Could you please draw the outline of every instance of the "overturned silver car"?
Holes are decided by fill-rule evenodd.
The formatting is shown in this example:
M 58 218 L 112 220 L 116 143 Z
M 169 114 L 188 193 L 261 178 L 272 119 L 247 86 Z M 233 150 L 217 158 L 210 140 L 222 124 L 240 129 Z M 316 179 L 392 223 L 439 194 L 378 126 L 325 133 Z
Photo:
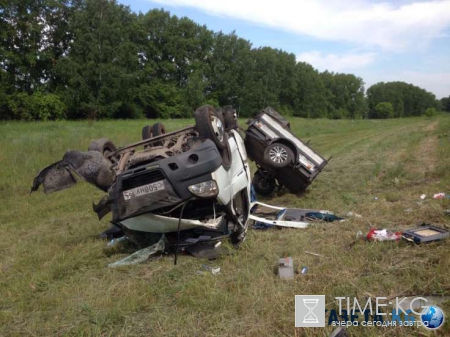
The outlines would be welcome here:
M 232 243 L 237 245 L 244 240 L 247 232 L 250 207 L 251 177 L 244 142 L 237 129 L 236 117 L 232 110 L 225 110 L 222 116 L 212 106 L 203 106 L 195 111 L 196 125 L 166 134 L 161 122 L 143 129 L 143 140 L 118 149 L 107 139 L 102 139 L 92 142 L 87 152 L 67 151 L 62 160 L 43 169 L 34 179 L 31 191 L 37 191 L 42 184 L 46 194 L 72 187 L 79 177 L 107 193 L 93 208 L 100 218 L 112 212 L 112 224 L 119 228 L 135 243 L 142 246 L 154 243 L 165 233 L 170 241 L 170 233 L 176 233 L 177 247 L 181 232 L 183 238 L 197 236 L 206 232 L 229 236 Z

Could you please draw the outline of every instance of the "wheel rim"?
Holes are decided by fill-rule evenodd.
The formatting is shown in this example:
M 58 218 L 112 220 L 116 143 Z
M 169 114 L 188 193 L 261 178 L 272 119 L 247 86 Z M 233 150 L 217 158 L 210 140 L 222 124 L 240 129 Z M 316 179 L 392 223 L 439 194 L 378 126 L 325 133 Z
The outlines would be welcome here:
M 286 150 L 282 147 L 278 146 L 274 146 L 269 152 L 269 156 L 271 160 L 272 161 L 276 163 L 281 163 L 285 162 L 288 158 L 288 154 Z
M 224 128 L 223 124 L 220 119 L 215 116 L 211 116 L 211 123 L 214 133 L 220 142 L 223 142 L 224 136 Z

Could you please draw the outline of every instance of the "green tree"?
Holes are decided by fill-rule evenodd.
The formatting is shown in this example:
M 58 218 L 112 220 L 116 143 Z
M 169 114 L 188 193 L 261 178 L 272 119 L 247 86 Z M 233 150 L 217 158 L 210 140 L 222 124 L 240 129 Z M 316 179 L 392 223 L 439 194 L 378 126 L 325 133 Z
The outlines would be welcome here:
M 377 116 L 373 118 L 384 118 L 384 119 L 388 118 L 392 118 L 394 114 L 394 109 L 391 103 L 389 102 L 379 102 L 375 108 L 376 115 Z
M 407 116 L 418 116 L 423 115 L 428 107 L 436 107 L 436 99 L 434 94 L 430 93 L 423 89 L 413 85 L 402 82 L 387 82 L 389 83 L 380 82 L 370 87 L 367 91 L 368 104 L 370 117 L 376 118 L 377 113 L 375 109 L 378 104 L 382 102 L 390 102 L 395 108 L 395 117 Z M 401 114 L 402 110 L 402 104 L 403 106 L 403 115 Z
M 338 115 L 344 118 L 356 119 L 365 117 L 366 113 L 366 104 L 364 96 L 364 82 L 362 79 L 351 74 L 342 74 L 325 71 L 321 75 L 321 76 L 328 91 L 327 93 L 328 107 L 328 115 L 334 119 Z M 335 112 L 339 109 L 339 113 Z
M 449 97 L 445 97 L 440 100 L 441 106 L 442 111 L 450 112 L 450 95 Z
M 404 116 L 405 113 L 404 108 L 404 103 L 402 98 L 398 98 L 397 103 L 395 107 L 395 117 L 396 117 L 400 118 Z
M 140 61 L 139 83 L 141 87 L 138 102 L 148 117 L 154 117 L 160 114 L 174 116 L 191 116 L 196 107 L 194 102 L 205 101 L 208 79 L 205 75 L 210 58 L 214 40 L 211 32 L 205 26 L 201 26 L 186 18 L 178 18 L 163 10 L 153 10 L 143 15 L 139 15 L 139 37 L 138 41 Z M 147 92 L 145 100 L 141 99 L 143 91 Z
M 42 33 L 45 22 L 45 1 L 21 0 L 7 0 L 2 3 L 3 6 L 0 11 L 0 23 L 1 49 L 3 61 L 0 64 L 2 69 L 5 73 L 3 77 L 9 85 L 9 93 L 13 94 L 16 90 L 26 92 L 30 94 L 40 85 L 42 77 L 42 67 L 45 63 L 44 54 L 41 52 L 43 45 Z
M 293 104 L 294 113 L 296 116 L 317 118 L 327 117 L 328 103 L 328 90 L 325 86 L 323 80 L 318 71 L 308 64 L 303 62 L 298 62 L 295 67 L 295 72 L 292 74 L 296 81 L 296 89 L 292 104 Z
M 179 18 L 163 10 L 152 10 L 146 13 L 135 14 L 115 0 L 4 0 L 0 6 L 0 119 L 42 120 L 65 118 L 133 118 L 145 115 L 152 118 L 189 117 L 195 109 L 206 102 L 221 106 L 233 104 L 242 116 L 250 116 L 265 106 L 272 106 L 284 114 L 313 118 L 347 118 L 420 116 L 429 108 L 441 108 L 450 111 L 450 97 L 436 102 L 434 95 L 422 89 L 403 82 L 377 83 L 367 90 L 367 100 L 364 95 L 364 81 L 355 75 L 327 72 L 320 73 L 307 63 L 297 62 L 294 54 L 268 47 L 252 48 L 251 42 L 238 37 L 235 33 L 215 33 L 185 17 Z M 394 109 L 393 114 L 384 104 L 389 102 Z
M 113 0 L 85 0 L 79 9 L 74 12 L 69 24 L 74 38 L 69 47 L 69 53 L 65 56 L 61 57 L 57 65 L 57 73 L 64 87 L 63 98 L 69 108 L 70 117 L 74 118 L 85 117 L 108 117 L 123 116 L 122 107 L 129 111 L 132 106 L 136 93 L 136 86 L 137 72 L 139 68 L 138 50 L 134 40 L 137 22 L 134 14 L 130 13 L 129 8 L 118 4 Z
M 430 117 L 434 117 L 437 113 L 436 109 L 433 107 L 429 107 L 431 108 L 426 109 L 425 114 L 425 116 Z

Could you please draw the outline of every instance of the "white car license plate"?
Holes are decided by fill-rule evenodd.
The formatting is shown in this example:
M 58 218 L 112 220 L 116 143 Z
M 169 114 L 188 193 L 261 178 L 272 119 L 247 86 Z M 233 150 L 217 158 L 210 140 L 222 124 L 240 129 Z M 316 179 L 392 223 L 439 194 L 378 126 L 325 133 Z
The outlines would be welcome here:
M 150 184 L 144 185 L 125 191 L 123 191 L 124 199 L 127 200 L 144 195 L 154 193 L 165 189 L 163 180 L 162 180 Z

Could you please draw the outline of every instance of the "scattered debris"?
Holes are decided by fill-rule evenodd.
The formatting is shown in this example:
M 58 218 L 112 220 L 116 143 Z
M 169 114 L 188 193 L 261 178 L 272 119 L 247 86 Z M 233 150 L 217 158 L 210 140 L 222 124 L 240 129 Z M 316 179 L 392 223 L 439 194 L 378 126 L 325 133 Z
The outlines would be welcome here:
M 362 215 L 358 214 L 359 213 L 355 213 L 351 211 L 347 213 L 346 216 L 349 217 L 353 217 L 353 216 L 357 218 L 362 218 Z
M 447 238 L 450 236 L 450 232 L 448 230 L 430 225 L 422 224 L 423 225 L 417 228 L 404 231 L 402 236 L 405 240 L 416 243 L 416 244 L 442 240 Z
M 301 273 L 302 274 L 306 274 L 308 271 L 308 267 L 304 266 L 302 266 Z
M 450 216 L 450 209 L 448 209 L 444 211 L 444 213 L 446 216 Z
M 147 261 L 152 255 L 156 255 L 158 253 L 162 253 L 166 250 L 167 240 L 165 236 L 166 235 L 162 235 L 161 239 L 155 244 L 143 249 L 139 250 L 125 258 L 115 262 L 108 265 L 109 268 L 113 268 L 138 264 Z
M 202 243 L 202 244 L 191 245 L 191 246 L 186 247 L 186 252 L 199 259 L 204 259 L 213 260 L 218 258 L 222 256 L 223 255 L 229 255 L 231 252 L 227 249 L 223 247 L 219 246 L 215 247 L 215 245 L 207 244 Z
M 294 272 L 293 261 L 292 257 L 286 257 L 284 258 L 280 258 L 278 261 L 278 276 L 282 279 L 294 279 Z
M 358 231 L 356 235 L 356 240 L 359 240 L 357 239 L 362 238 L 363 234 L 363 232 L 362 231 Z
M 424 200 L 426 197 L 425 193 L 424 195 L 423 193 L 420 197 L 420 199 Z
M 109 241 L 107 245 L 108 247 L 112 247 L 115 246 L 121 242 L 127 241 L 128 239 L 128 237 L 126 236 L 122 236 L 118 238 L 115 238 Z
M 251 203 L 251 214 L 249 218 L 256 221 L 255 225 L 252 227 L 255 229 L 267 229 L 275 226 L 297 228 L 305 228 L 311 225 L 312 223 L 323 222 L 344 221 L 343 218 L 336 216 L 332 212 L 324 210 L 302 209 L 278 207 L 259 202 L 255 202 Z
M 307 251 L 305 251 L 305 254 L 307 254 L 319 257 L 323 257 L 323 255 L 318 254 Z
M 410 213 L 414 210 L 412 208 L 408 208 L 403 211 L 406 213 Z
M 441 192 L 433 195 L 433 199 L 444 199 L 446 196 L 447 195 L 443 192 Z
M 401 232 L 395 232 L 389 231 L 386 229 L 378 229 L 372 228 L 367 235 L 367 240 L 372 241 L 397 241 L 401 238 L 402 234 Z
M 319 220 L 327 222 L 341 221 L 345 220 L 344 219 L 333 214 L 327 211 L 310 211 L 305 213 L 304 217 L 308 220 L 314 221 L 315 220 Z M 300 214 L 306 210 L 302 210 L 298 209 L 296 213 L 293 212 L 294 209 L 289 209 L 286 211 L 291 211 L 291 214 Z
M 213 267 L 206 264 L 202 264 L 201 267 L 204 270 L 199 270 L 198 269 L 197 274 L 204 275 L 205 273 L 205 271 L 209 271 L 212 275 L 215 275 L 220 274 L 221 270 L 221 268 L 217 266 L 215 266 Z

